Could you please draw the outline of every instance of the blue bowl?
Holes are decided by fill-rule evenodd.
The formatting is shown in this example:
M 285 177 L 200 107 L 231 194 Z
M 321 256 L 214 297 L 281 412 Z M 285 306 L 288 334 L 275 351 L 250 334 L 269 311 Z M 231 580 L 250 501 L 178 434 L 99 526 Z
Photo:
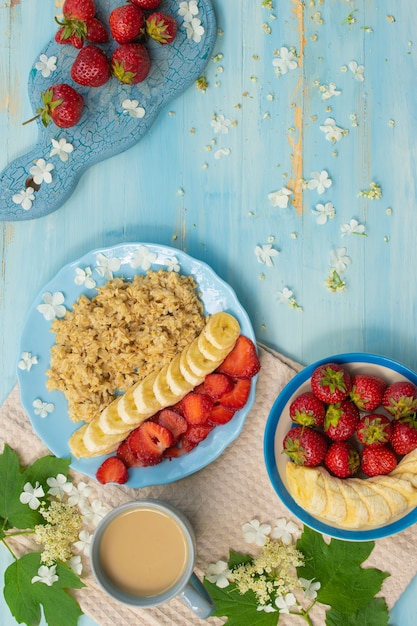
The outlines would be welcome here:
M 386 525 L 355 530 L 348 530 L 333 524 L 326 523 L 322 520 L 311 515 L 296 503 L 287 489 L 285 466 L 287 462 L 291 462 L 286 455 L 281 453 L 283 438 L 293 424 L 289 415 L 289 406 L 296 396 L 310 389 L 310 381 L 313 371 L 319 366 L 325 363 L 334 362 L 344 365 L 351 374 L 362 372 L 381 376 L 389 384 L 401 380 L 408 380 L 417 386 L 417 374 L 405 366 L 391 359 L 381 356 L 363 353 L 348 353 L 328 357 L 315 362 L 298 373 L 284 388 L 274 402 L 267 421 L 264 438 L 264 455 L 267 471 L 272 485 L 280 499 L 293 515 L 306 525 L 319 532 L 341 540 L 360 541 L 374 540 L 395 534 L 407 528 L 417 522 L 417 508 L 413 509 Z

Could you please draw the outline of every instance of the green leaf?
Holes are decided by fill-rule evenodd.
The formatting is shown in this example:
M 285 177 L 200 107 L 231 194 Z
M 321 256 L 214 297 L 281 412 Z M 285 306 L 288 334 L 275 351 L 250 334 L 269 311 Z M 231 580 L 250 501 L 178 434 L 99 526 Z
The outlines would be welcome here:
M 3 452 L 0 456 L 0 518 L 3 518 L 4 528 L 14 528 L 24 529 L 33 527 L 41 519 L 39 514 L 20 502 L 19 497 L 23 490 L 23 487 L 26 481 L 21 471 L 18 455 L 5 443 Z
M 354 614 L 360 609 L 369 603 L 380 590 L 384 579 L 390 575 L 376 568 L 362 568 L 362 563 L 368 558 L 374 547 L 374 542 L 348 542 L 332 539 L 328 545 L 319 533 L 305 527 L 302 535 L 297 543 L 297 547 L 305 556 L 305 566 L 297 568 L 298 575 L 308 579 L 316 578 L 322 584 L 318 591 L 317 600 L 322 603 L 330 606 L 335 610 L 347 614 Z
M 41 618 L 40 606 L 42 605 L 46 622 L 50 626 L 76 626 L 79 618 L 82 614 L 80 607 L 73 597 L 68 593 L 67 588 L 80 588 L 84 585 L 77 575 L 64 565 L 58 564 L 56 570 L 59 580 L 50 586 L 40 582 L 32 583 L 32 578 L 36 575 L 41 564 L 39 551 L 25 555 L 11 564 L 5 572 L 5 580 L 4 597 L 14 618 L 19 623 L 24 623 L 30 626 L 37 626 Z
M 49 488 L 47 482 L 47 478 L 55 477 L 59 474 L 68 475 L 70 460 L 56 457 L 51 455 L 47 455 L 38 459 L 30 466 L 26 468 L 23 474 L 24 479 L 24 483 L 30 482 L 33 486 L 37 480 L 43 487 L 46 494 Z
M 375 598 L 353 614 L 347 615 L 332 608 L 327 611 L 326 616 L 326 626 L 388 626 L 389 620 L 389 615 L 388 608 L 384 599 L 382 598 Z
M 229 556 L 228 567 L 231 569 L 238 567 L 240 565 L 253 562 L 253 557 L 249 555 L 246 555 L 235 552 L 232 550 L 229 551 Z
M 214 602 L 215 606 L 214 616 L 223 617 L 227 617 L 226 626 L 242 626 L 243 624 L 261 626 L 277 626 L 280 612 L 268 613 L 261 611 L 257 611 L 257 603 L 255 595 L 252 591 L 248 591 L 242 596 L 235 585 L 229 584 L 229 586 L 223 589 L 204 579 L 204 585 Z

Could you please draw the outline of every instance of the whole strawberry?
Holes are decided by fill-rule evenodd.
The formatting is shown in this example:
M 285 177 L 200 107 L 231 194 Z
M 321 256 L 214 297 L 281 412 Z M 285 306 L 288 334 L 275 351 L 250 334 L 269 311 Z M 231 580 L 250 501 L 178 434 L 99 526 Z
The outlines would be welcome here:
M 373 476 L 389 474 L 397 466 L 397 459 L 395 454 L 391 449 L 386 446 L 382 446 L 380 447 L 365 447 L 362 452 L 361 468 L 364 474 L 370 477 Z
M 62 21 L 56 19 L 57 23 L 61 26 L 54 37 L 58 44 L 70 44 L 80 50 L 83 46 L 85 41 L 92 43 L 106 43 L 108 40 L 108 33 L 102 22 L 98 19 L 94 17 L 85 21 L 74 19 L 65 19 Z
M 332 404 L 343 401 L 350 393 L 352 386 L 352 382 L 350 374 L 340 365 L 336 363 L 327 363 L 317 367 L 314 371 L 311 378 L 311 386 L 313 394 L 322 401 L 328 404 Z
M 113 75 L 121 82 L 128 84 L 136 84 L 143 81 L 147 76 L 150 70 L 150 59 L 146 47 L 142 44 L 136 44 L 124 44 L 118 47 L 113 53 L 111 63 Z
M 371 447 L 378 447 L 390 442 L 393 434 L 393 425 L 391 421 L 387 416 L 375 413 L 363 416 L 360 420 L 357 427 L 357 435 L 360 442 L 365 445 Z
M 283 442 L 283 452 L 289 456 L 296 464 L 311 467 L 319 465 L 324 460 L 328 445 L 326 438 L 319 432 L 307 427 L 299 426 L 295 426 L 285 436 Z
M 143 11 L 139 6 L 132 4 L 127 4 L 115 8 L 110 14 L 109 19 L 109 25 L 112 36 L 117 43 L 124 44 L 139 41 L 142 37 L 145 31 L 145 15 Z
M 417 387 L 409 381 L 398 381 L 388 386 L 384 394 L 382 402 L 385 409 L 396 419 L 408 416 L 417 412 Z
M 382 403 L 382 399 L 387 385 L 382 378 L 374 375 L 366 374 L 357 374 L 352 377 L 352 388 L 350 394 L 350 399 L 355 403 L 359 410 L 368 411 L 372 411 L 379 407 Z
M 415 416 L 394 421 L 393 430 L 393 435 L 391 441 L 392 449 L 399 455 L 405 455 L 417 448 L 417 422 Z
M 83 97 L 74 89 L 69 85 L 65 83 L 59 83 L 51 86 L 41 95 L 43 106 L 37 110 L 37 115 L 34 119 L 39 116 L 44 126 L 48 126 L 51 121 L 61 128 L 68 128 L 77 124 L 81 117 L 83 109 L 84 103 Z
M 84 86 L 99 87 L 103 85 L 110 79 L 111 75 L 110 61 L 103 51 L 95 45 L 88 45 L 80 50 L 71 68 L 71 76 L 74 81 Z
M 65 0 L 63 6 L 62 10 L 65 18 L 70 19 L 76 19 L 84 21 L 93 18 L 96 12 L 96 8 L 94 0 Z
M 130 0 L 131 3 L 134 4 L 147 11 L 156 9 L 160 5 L 162 0 Z
M 359 412 L 354 403 L 347 399 L 346 399 L 341 402 L 327 406 L 324 422 L 324 433 L 334 441 L 341 441 L 349 439 L 356 431 L 359 420 Z
M 335 441 L 329 447 L 325 456 L 324 461 L 327 468 L 331 473 L 340 478 L 346 478 L 355 475 L 359 471 L 361 462 L 359 453 L 351 444 L 346 441 Z
M 323 426 L 326 409 L 324 403 L 314 396 L 313 392 L 304 392 L 295 398 L 289 408 L 289 414 L 292 421 L 303 426 Z
M 178 26 L 174 17 L 161 12 L 154 12 L 146 18 L 146 32 L 152 39 L 163 45 L 172 43 L 177 35 Z

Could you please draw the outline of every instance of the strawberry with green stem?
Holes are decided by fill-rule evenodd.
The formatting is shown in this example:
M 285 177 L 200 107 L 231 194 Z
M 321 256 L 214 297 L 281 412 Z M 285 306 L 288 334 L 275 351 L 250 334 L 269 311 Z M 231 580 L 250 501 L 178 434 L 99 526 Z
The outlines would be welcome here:
M 352 388 L 350 394 L 350 399 L 355 403 L 359 410 L 368 411 L 372 411 L 379 407 L 382 403 L 383 395 L 387 386 L 386 382 L 381 377 L 369 374 L 355 374 L 352 378 Z
M 301 394 L 294 399 L 289 408 L 289 414 L 292 421 L 298 424 L 306 426 L 317 426 L 322 427 L 324 422 L 326 407 L 322 401 L 315 397 L 313 393 L 308 391 Z
M 350 374 L 339 364 L 335 363 L 326 363 L 317 367 L 313 372 L 311 379 L 311 386 L 313 394 L 322 401 L 328 404 L 332 404 L 343 401 L 350 393 L 352 386 L 352 382 Z
M 130 43 L 122 45 L 115 49 L 112 56 L 111 63 L 113 75 L 122 83 L 129 84 L 136 84 L 143 81 L 148 76 L 150 69 L 150 59 L 145 45 L 137 43 Z
M 324 459 L 324 463 L 329 471 L 336 476 L 340 478 L 345 478 L 356 475 L 360 468 L 361 462 L 359 453 L 348 441 L 334 441 L 328 449 Z
M 117 43 L 122 44 L 137 42 L 142 39 L 145 32 L 145 14 L 141 8 L 133 4 L 126 4 L 117 7 L 110 13 L 109 22 L 110 31 L 113 38 Z
M 390 419 L 384 415 L 375 413 L 364 415 L 360 420 L 356 430 L 359 441 L 364 445 L 372 447 L 377 447 L 389 443 L 392 437 L 393 431 L 393 425 Z
M 356 431 L 359 420 L 359 412 L 354 403 L 347 399 L 346 399 L 341 402 L 327 406 L 324 422 L 324 433 L 334 441 L 341 441 L 349 439 Z
M 158 11 L 153 13 L 146 18 L 146 32 L 148 36 L 162 45 L 169 44 L 173 42 L 177 34 L 178 26 L 174 17 Z
M 323 460 L 327 451 L 328 447 L 327 439 L 321 433 L 310 428 L 298 425 L 292 428 L 285 436 L 283 442 L 283 451 L 291 460 L 297 464 L 309 467 L 313 467 L 319 465 Z
M 384 394 L 382 402 L 384 408 L 388 412 L 396 419 L 399 419 L 413 414 L 417 412 L 417 386 L 408 381 L 397 381 L 388 386 Z
M 414 415 L 394 421 L 393 428 L 393 433 L 391 441 L 391 445 L 394 451 L 399 455 L 404 455 L 411 452 L 417 448 L 417 420 L 415 414 Z
M 64 128 L 68 128 L 77 124 L 81 118 L 84 105 L 84 99 L 78 92 L 69 85 L 65 83 L 52 84 L 41 96 L 43 107 L 38 108 L 34 117 L 23 123 L 26 124 L 31 122 L 40 117 L 42 123 L 46 128 L 52 121 L 59 127 Z

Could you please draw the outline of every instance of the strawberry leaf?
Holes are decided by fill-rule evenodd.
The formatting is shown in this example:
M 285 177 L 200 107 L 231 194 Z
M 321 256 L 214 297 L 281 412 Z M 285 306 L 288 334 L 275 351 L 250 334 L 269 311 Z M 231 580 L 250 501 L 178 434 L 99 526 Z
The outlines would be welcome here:
M 375 598 L 355 613 L 347 616 L 346 613 L 341 613 L 333 608 L 327 611 L 326 616 L 326 626 L 358 626 L 358 624 L 369 626 L 388 626 L 389 620 L 388 609 L 385 600 L 382 598 Z

